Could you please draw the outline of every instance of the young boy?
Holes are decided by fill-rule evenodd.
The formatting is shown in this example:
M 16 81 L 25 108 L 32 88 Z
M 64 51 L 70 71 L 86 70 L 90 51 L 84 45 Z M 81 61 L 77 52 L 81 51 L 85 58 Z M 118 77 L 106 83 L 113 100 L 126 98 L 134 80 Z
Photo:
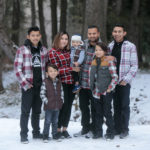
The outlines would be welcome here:
M 116 69 L 115 65 L 113 61 L 107 61 L 106 58 L 107 51 L 107 47 L 104 43 L 100 42 L 96 44 L 95 51 L 95 57 L 93 61 L 92 62 L 90 70 L 90 88 L 91 88 L 94 99 L 95 119 L 95 133 L 93 137 L 94 139 L 101 138 L 103 135 L 103 131 L 102 127 L 103 123 L 103 117 L 107 118 L 106 119 L 107 130 L 106 133 L 105 138 L 108 139 L 113 139 L 114 137 L 114 124 L 111 110 L 112 92 L 114 89 L 117 82 L 118 77 L 116 73 Z
M 20 121 L 21 133 L 20 131 L 21 141 L 23 143 L 28 143 L 28 134 L 27 136 L 28 130 L 28 125 L 29 115 L 32 108 L 31 122 L 33 130 L 32 132 L 33 134 L 33 138 L 35 139 L 43 137 L 40 133 L 39 120 L 40 120 L 41 106 L 42 102 L 40 98 L 40 90 L 43 78 L 44 80 L 45 78 L 45 66 L 48 60 L 47 48 L 43 47 L 40 41 L 41 37 L 40 31 L 38 27 L 30 27 L 28 31 L 27 40 L 25 40 L 25 42 L 23 46 L 22 46 L 17 50 L 15 59 L 14 64 L 14 68 L 16 75 L 17 78 L 20 84 L 22 91 L 21 113 Z
M 83 40 L 82 42 L 81 37 L 80 35 L 73 35 L 71 39 L 71 66 L 79 67 L 83 62 L 84 58 L 85 52 L 83 44 Z M 79 81 L 79 77 L 78 72 L 73 71 L 72 74 L 74 79 L 75 85 L 74 90 L 73 88 L 73 93 L 75 93 L 79 91 L 80 89 Z
M 49 134 L 50 124 L 52 124 L 52 133 L 53 139 L 59 139 L 59 135 L 57 133 L 57 127 L 59 111 L 61 109 L 63 102 L 61 98 L 61 93 L 62 89 L 61 82 L 58 78 L 56 78 L 58 74 L 58 70 L 57 66 L 52 64 L 48 64 L 46 68 L 46 73 L 48 77 L 44 80 L 42 84 L 41 89 L 40 95 L 43 102 L 44 102 L 45 118 L 43 134 L 43 140 L 46 144 L 48 141 Z

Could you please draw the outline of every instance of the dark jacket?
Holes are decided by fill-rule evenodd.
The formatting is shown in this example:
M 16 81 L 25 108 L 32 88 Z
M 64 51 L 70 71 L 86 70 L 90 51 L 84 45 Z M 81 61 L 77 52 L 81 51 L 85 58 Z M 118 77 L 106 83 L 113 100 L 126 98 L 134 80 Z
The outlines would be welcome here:
M 55 80 L 57 81 L 53 81 L 49 78 L 46 78 L 43 82 L 41 87 L 41 91 L 40 94 L 41 98 L 44 103 L 44 110 L 53 109 L 53 110 L 56 109 L 61 109 L 63 102 L 63 100 L 61 98 L 61 81 L 57 79 Z

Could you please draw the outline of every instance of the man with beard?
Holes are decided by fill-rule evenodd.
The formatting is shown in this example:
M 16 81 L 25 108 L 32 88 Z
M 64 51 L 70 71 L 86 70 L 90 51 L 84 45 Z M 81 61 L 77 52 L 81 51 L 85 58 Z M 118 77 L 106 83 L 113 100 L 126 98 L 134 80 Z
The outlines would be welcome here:
M 81 74 L 80 78 L 81 84 L 81 89 L 79 95 L 79 100 L 82 117 L 81 121 L 82 129 L 79 133 L 74 134 L 75 137 L 82 136 L 80 135 L 87 137 L 88 139 L 89 135 L 88 137 L 89 130 L 90 131 L 94 132 L 94 116 L 93 99 L 92 92 L 90 89 L 88 81 L 89 81 L 89 69 L 91 65 L 91 61 L 92 62 L 95 50 L 95 45 L 97 42 L 101 42 L 99 29 L 97 26 L 93 25 L 88 27 L 88 34 L 87 32 L 88 39 L 87 39 L 84 41 L 85 45 L 85 58 L 83 62 L 83 64 L 81 68 Z M 90 115 L 91 117 L 92 123 L 90 123 Z

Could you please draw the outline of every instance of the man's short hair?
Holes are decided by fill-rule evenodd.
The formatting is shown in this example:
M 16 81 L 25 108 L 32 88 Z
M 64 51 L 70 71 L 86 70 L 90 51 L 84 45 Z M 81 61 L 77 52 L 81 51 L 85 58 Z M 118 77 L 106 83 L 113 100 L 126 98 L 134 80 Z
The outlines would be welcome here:
M 95 25 L 90 25 L 89 24 L 88 29 L 96 28 L 98 32 L 100 32 L 99 27 Z
M 115 24 L 113 28 L 114 30 L 115 27 L 119 27 L 123 28 L 124 31 L 126 31 L 126 29 L 124 25 L 122 24 Z
M 33 31 L 39 31 L 40 33 L 40 30 L 38 26 L 33 26 L 35 27 L 30 27 L 28 30 L 28 35 Z

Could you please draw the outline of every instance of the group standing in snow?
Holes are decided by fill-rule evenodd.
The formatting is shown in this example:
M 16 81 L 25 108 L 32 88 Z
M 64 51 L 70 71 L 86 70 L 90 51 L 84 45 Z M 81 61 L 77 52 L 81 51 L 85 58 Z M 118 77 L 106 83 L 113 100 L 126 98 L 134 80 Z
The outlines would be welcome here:
M 31 116 L 32 133 L 34 139 L 41 139 L 45 142 L 49 142 L 49 135 L 50 125 L 52 125 L 52 139 L 57 140 L 64 138 L 72 138 L 67 129 L 69 124 L 71 112 L 72 104 L 76 93 L 79 93 L 79 105 L 81 112 L 81 121 L 82 129 L 73 135 L 74 137 L 83 136 L 90 139 L 91 135 L 93 139 L 102 138 L 103 136 L 107 139 L 114 139 L 115 135 L 119 135 L 120 138 L 124 138 L 129 135 L 130 99 L 130 88 L 132 79 L 135 77 L 138 67 L 137 53 L 135 45 L 126 39 L 126 35 L 127 33 L 123 25 L 118 24 L 113 27 L 112 34 L 113 40 L 107 47 L 106 44 L 101 41 L 99 28 L 94 25 L 88 27 L 87 32 L 87 39 L 83 41 L 80 35 L 78 34 L 72 36 L 71 41 L 67 32 L 60 32 L 55 36 L 52 47 L 49 51 L 44 47 L 40 41 L 41 37 L 40 29 L 37 27 L 33 27 L 29 28 L 27 38 L 23 46 L 22 46 L 17 50 L 14 65 L 16 75 L 21 87 L 22 92 L 20 126 L 21 128 L 20 135 L 22 143 L 28 143 L 28 124 L 30 112 L 32 109 Z M 44 105 L 45 117 L 43 133 L 40 132 L 40 126 L 39 126 L 42 101 Z M 104 122 L 104 116 L 106 119 L 107 130 L 104 136 L 102 126 Z M 113 113 L 112 113 L 112 100 L 113 102 Z

